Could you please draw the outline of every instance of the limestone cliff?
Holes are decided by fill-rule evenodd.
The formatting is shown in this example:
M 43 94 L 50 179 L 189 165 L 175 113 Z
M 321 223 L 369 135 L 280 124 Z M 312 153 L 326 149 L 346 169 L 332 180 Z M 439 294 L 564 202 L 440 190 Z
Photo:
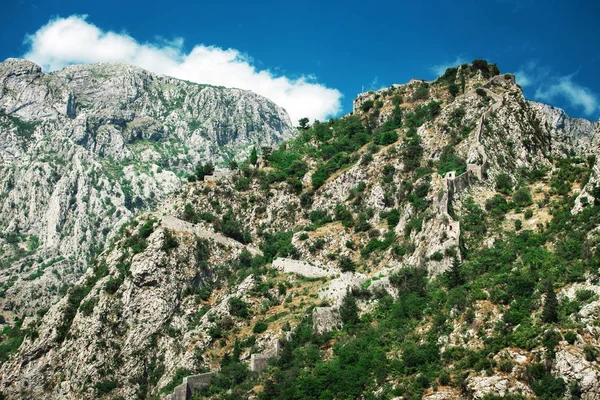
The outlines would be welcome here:
M 100 251 L 121 225 L 137 212 L 147 208 L 178 188 L 199 162 L 209 162 L 224 165 L 230 160 L 240 160 L 246 157 L 252 147 L 273 146 L 291 135 L 292 127 L 286 112 L 268 100 L 250 91 L 201 85 L 151 73 L 135 67 L 119 64 L 75 65 L 53 73 L 43 73 L 40 67 L 26 60 L 9 59 L 0 64 L 0 235 L 2 307 L 18 316 L 28 315 L 51 304 L 85 269 L 87 260 Z
M 206 395 L 215 398 L 301 398 L 338 396 L 330 391 L 361 383 L 359 394 L 337 397 L 410 398 L 482 398 L 488 395 L 545 397 L 547 393 L 591 399 L 600 397 L 598 323 L 599 205 L 582 193 L 598 193 L 598 124 L 568 117 L 562 111 L 526 101 L 511 74 L 499 75 L 495 67 L 473 63 L 454 70 L 432 83 L 417 81 L 361 96 L 353 115 L 313 126 L 271 152 L 264 152 L 257 166 L 246 163 L 226 177 L 184 185 L 151 209 L 132 218 L 71 290 L 42 316 L 23 321 L 24 343 L 1 368 L 1 391 L 9 399 L 159 398 L 172 390 L 185 376 L 213 370 L 218 387 Z M 233 362 L 251 362 L 253 353 L 267 353 L 278 339 L 284 340 L 284 361 L 259 375 L 244 375 L 242 365 L 235 372 L 247 380 L 227 381 L 216 373 Z M 355 349 L 354 357 L 339 356 L 345 345 Z M 547 310 L 552 294 L 560 309 Z M 301 382 L 290 397 L 289 382 Z M 370 367 L 365 367 L 374 353 L 379 359 Z M 351 377 L 339 385 L 339 376 Z

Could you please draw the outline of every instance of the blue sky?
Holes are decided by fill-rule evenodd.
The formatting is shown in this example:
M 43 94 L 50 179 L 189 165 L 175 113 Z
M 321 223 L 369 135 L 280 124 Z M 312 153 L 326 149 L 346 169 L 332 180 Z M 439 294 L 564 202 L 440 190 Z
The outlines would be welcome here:
M 28 56 L 49 71 L 71 63 L 106 61 L 126 61 L 159 72 L 191 80 L 250 89 L 267 96 L 286 108 L 294 120 L 304 115 L 320 119 L 351 110 L 352 100 L 361 89 L 377 89 L 415 77 L 431 79 L 444 67 L 481 57 L 497 64 L 503 72 L 517 72 L 527 98 L 540 100 L 563 108 L 571 115 L 596 120 L 600 119 L 600 82 L 597 78 L 600 65 L 600 1 L 475 0 L 446 2 L 436 1 L 313 1 L 295 2 L 273 1 L 184 2 L 173 0 L 168 2 L 126 1 L 16 0 L 4 6 L 0 58 Z

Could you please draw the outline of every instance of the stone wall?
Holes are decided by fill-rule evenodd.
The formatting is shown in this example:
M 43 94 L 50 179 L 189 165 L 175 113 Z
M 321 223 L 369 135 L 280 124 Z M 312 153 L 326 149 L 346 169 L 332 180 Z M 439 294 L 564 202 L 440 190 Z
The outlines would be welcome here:
M 188 376 L 183 379 L 183 383 L 177 386 L 174 390 L 174 392 L 164 397 L 164 400 L 189 400 L 191 397 L 194 391 L 202 388 L 209 385 L 213 377 L 217 372 L 215 371 L 206 373 Z
M 272 267 L 284 273 L 292 273 L 310 278 L 314 278 L 334 276 L 341 272 L 335 268 L 329 268 L 310 264 L 302 261 L 286 258 L 277 258 L 272 262 Z
M 268 351 L 261 354 L 252 354 L 251 357 L 249 367 L 250 371 L 259 372 L 267 368 L 270 359 L 278 357 L 281 350 L 279 340 L 277 340 L 273 349 Z

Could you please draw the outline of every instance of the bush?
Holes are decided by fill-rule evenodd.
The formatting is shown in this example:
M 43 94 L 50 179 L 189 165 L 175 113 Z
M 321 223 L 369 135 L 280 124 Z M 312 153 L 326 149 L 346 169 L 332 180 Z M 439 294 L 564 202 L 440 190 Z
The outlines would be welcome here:
M 477 88 L 476 90 L 476 94 L 482 97 L 486 97 L 487 96 L 487 92 L 483 89 L 481 88 Z
M 268 329 L 268 325 L 267 323 L 263 321 L 260 321 L 256 323 L 253 329 L 253 333 L 256 334 L 260 334 L 264 332 Z
M 353 227 L 354 223 L 354 219 L 352 213 L 344 206 L 340 204 L 335 207 L 334 213 L 335 215 L 335 220 L 338 221 L 342 222 L 343 226 L 347 228 Z
M 99 382 L 94 385 L 97 393 L 99 395 L 103 395 L 108 393 L 115 389 L 119 386 L 117 381 L 113 380 L 105 380 L 100 382 Z
M 502 173 L 496 176 L 496 184 L 495 186 L 497 191 L 508 195 L 512 189 L 512 181 L 509 175 Z
M 387 214 L 386 221 L 387 219 L 388 228 L 391 229 L 395 228 L 398 224 L 400 220 L 400 213 L 397 209 L 393 209 Z
M 569 344 L 573 345 L 577 339 L 577 335 L 576 332 L 572 331 L 569 331 L 565 333 L 564 337 L 565 339 Z
M 361 110 L 364 112 L 368 112 L 374 105 L 374 101 L 372 100 L 366 100 L 361 106 Z
M 412 101 L 425 100 L 430 97 L 429 96 L 429 84 L 425 83 L 421 83 L 416 89 L 413 94 L 411 98 Z
M 595 296 L 595 292 L 591 290 L 587 289 L 581 289 L 576 292 L 576 299 L 581 302 L 584 303 L 591 299 Z
M 518 231 L 522 229 L 522 221 L 518 219 L 514 221 L 515 230 Z
M 533 215 L 533 211 L 531 210 L 526 210 L 524 214 L 524 218 L 528 219 L 532 218 Z
M 241 318 L 246 318 L 250 315 L 247 304 L 242 300 L 238 298 L 233 297 L 229 299 L 229 310 L 230 314 Z
M 460 89 L 459 85 L 453 83 L 447 86 L 450 94 L 454 97 L 455 97 L 459 94 L 460 90 Z
M 391 131 L 384 132 L 379 135 L 378 140 L 378 144 L 384 146 L 386 146 L 395 143 L 398 139 L 398 135 L 395 131 L 391 130 Z
M 111 278 L 106 284 L 105 289 L 106 292 L 111 295 L 117 292 L 123 281 L 122 277 L 118 275 L 118 277 Z
M 345 256 L 341 256 L 338 262 L 338 266 L 342 272 L 354 272 L 356 269 L 355 263 L 349 257 Z
M 526 187 L 521 187 L 515 191 L 512 197 L 513 201 L 520 207 L 524 207 L 528 206 L 532 204 L 532 195 L 530 189 Z
M 315 189 L 316 189 L 323 185 L 327 180 L 329 176 L 329 174 L 326 169 L 324 165 L 320 165 L 314 173 L 312 174 L 311 179 L 312 184 L 314 188 Z
M 251 242 L 251 238 L 249 233 L 247 230 L 242 233 L 242 227 L 240 223 L 236 217 L 231 209 L 230 209 L 223 215 L 220 230 L 224 235 L 244 244 L 247 244 Z

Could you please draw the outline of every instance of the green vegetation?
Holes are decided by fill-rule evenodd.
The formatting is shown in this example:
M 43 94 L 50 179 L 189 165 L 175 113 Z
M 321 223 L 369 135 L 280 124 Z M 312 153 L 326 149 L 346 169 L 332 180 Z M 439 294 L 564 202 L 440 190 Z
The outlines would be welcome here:
M 576 343 L 578 326 L 574 314 L 579 308 L 571 303 L 582 304 L 596 298 L 592 291 L 579 291 L 572 302 L 557 299 L 555 288 L 584 280 L 587 271 L 598 272 L 600 249 L 584 252 L 581 245 L 586 234 L 600 223 L 600 206 L 589 204 L 579 215 L 570 214 L 574 199 L 568 192 L 553 203 L 552 220 L 540 231 L 504 229 L 501 223 L 505 213 L 531 204 L 531 191 L 520 183 L 508 202 L 505 194 L 497 193 L 486 201 L 484 210 L 472 200 L 466 198 L 460 212 L 463 235 L 460 248 L 432 254 L 429 260 L 440 261 L 452 256 L 452 267 L 438 278 L 428 279 L 426 269 L 406 267 L 390 278 L 390 282 L 398 291 L 398 298 L 394 299 L 385 293 L 373 294 L 367 290 L 368 284 L 344 297 L 340 311 L 344 326 L 342 330 L 321 335 L 312 335 L 311 311 L 294 331 L 290 341 L 284 343 L 282 355 L 260 377 L 248 373 L 239 383 L 227 386 L 234 397 L 257 384 L 265 384 L 259 399 L 318 398 L 356 398 L 379 388 L 383 397 L 421 398 L 426 391 L 439 385 L 453 386 L 465 396 L 465 378 L 476 371 L 484 376 L 502 371 L 507 374 L 515 367 L 511 360 L 496 360 L 500 350 L 514 348 L 530 351 L 542 347 L 551 350 L 543 357 L 534 355 L 523 378 L 539 398 L 560 398 L 566 389 L 565 380 L 550 374 L 544 365 L 552 360 L 554 348 L 563 337 L 570 343 Z M 475 334 L 482 343 L 482 349 L 473 350 L 461 345 L 440 347 L 440 337 L 449 334 L 457 323 L 473 323 L 483 299 L 504 314 L 500 322 L 478 320 L 483 327 Z M 394 236 L 388 232 L 383 239 L 374 236 L 360 252 L 366 256 L 389 246 L 402 254 L 407 243 L 399 244 Z M 414 185 L 407 198 L 415 209 L 428 209 L 421 202 L 429 193 L 429 182 L 425 179 Z M 363 217 L 354 218 L 348 207 L 339 204 L 332 216 L 349 228 L 359 226 Z M 376 308 L 359 317 L 357 302 L 377 296 Z M 356 266 L 349 256 L 339 256 L 337 265 L 344 271 L 356 270 Z M 309 215 L 315 225 L 331 219 L 327 212 L 316 210 Z M 399 222 L 397 211 L 380 215 L 392 227 Z M 493 247 L 483 246 L 482 242 L 491 230 L 498 233 Z M 509 192 L 512 188 L 512 180 L 499 178 L 498 190 Z M 590 346 L 584 351 L 589 361 L 600 358 L 595 348 Z M 353 202 L 362 192 L 359 184 L 350 196 Z M 573 162 L 557 162 L 566 169 L 572 170 Z M 573 180 L 585 179 L 586 173 L 577 173 Z M 557 175 L 566 176 L 567 171 L 556 171 Z M 278 247 L 285 248 L 289 242 L 283 241 Z M 329 354 L 328 343 L 334 343 Z

